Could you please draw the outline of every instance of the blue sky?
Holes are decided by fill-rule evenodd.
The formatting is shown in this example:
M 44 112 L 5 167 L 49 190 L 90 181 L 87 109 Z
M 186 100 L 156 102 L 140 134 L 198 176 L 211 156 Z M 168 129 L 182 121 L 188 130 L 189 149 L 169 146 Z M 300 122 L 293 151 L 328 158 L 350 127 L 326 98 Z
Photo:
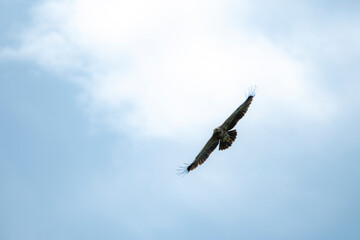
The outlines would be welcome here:
M 358 239 L 360 235 L 360 189 L 359 185 L 360 105 L 360 69 L 360 4 L 356 1 L 210 1 L 97 1 L 93 0 L 55 1 L 0 1 L 0 122 L 0 238 L 8 240 L 29 239 L 318 239 Z M 237 124 L 238 138 L 232 147 L 223 152 L 215 151 L 203 165 L 184 177 L 175 175 L 178 166 L 192 161 L 217 126 L 244 100 L 247 89 L 252 85 L 258 86 L 258 92 L 246 116 Z

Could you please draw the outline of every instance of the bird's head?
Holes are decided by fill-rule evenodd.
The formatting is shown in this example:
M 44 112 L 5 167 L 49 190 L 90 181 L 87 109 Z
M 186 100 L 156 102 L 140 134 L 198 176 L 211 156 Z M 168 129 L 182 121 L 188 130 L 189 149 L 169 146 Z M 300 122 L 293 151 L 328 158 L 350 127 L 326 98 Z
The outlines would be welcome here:
M 219 127 L 218 127 L 214 129 L 213 133 L 216 134 L 220 133 L 221 131 Z

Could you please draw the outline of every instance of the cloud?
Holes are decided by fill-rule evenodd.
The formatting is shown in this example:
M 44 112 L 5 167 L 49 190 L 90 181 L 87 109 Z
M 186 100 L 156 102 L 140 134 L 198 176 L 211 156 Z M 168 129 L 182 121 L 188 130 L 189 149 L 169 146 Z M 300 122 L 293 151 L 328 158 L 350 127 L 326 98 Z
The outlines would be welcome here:
M 210 127 L 215 127 L 245 99 L 244 92 L 252 85 L 257 85 L 259 89 L 257 109 L 252 120 L 259 122 L 266 121 L 277 123 L 279 116 L 301 119 L 323 121 L 335 111 L 330 97 L 325 93 L 319 93 L 319 87 L 311 82 L 312 69 L 306 62 L 302 62 L 264 36 L 249 34 L 245 29 L 237 27 L 229 15 L 233 14 L 234 3 L 230 1 L 145 1 L 82 0 L 66 1 L 46 1 L 32 10 L 32 23 L 22 32 L 19 46 L 3 48 L 1 55 L 10 57 L 30 60 L 73 81 L 83 89 L 81 100 L 90 117 L 121 131 L 143 136 L 173 137 L 178 136 L 190 136 L 196 127 L 201 131 Z M 237 7 L 237 14 L 242 14 L 246 19 L 246 11 L 250 6 L 250 2 L 242 1 Z

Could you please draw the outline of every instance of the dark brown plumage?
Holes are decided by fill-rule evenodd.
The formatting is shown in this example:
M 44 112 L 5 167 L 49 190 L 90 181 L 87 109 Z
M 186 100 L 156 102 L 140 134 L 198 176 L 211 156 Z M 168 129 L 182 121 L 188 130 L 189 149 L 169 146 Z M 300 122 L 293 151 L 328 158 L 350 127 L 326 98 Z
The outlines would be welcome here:
M 248 109 L 252 101 L 254 96 L 255 96 L 256 88 L 252 88 L 249 92 L 248 96 L 245 102 L 238 107 L 225 121 L 222 125 L 214 129 L 212 137 L 208 141 L 202 149 L 195 159 L 190 165 L 179 170 L 181 175 L 189 172 L 193 170 L 199 165 L 203 164 L 209 156 L 215 149 L 219 144 L 219 150 L 224 150 L 231 146 L 235 140 L 237 135 L 236 129 L 232 130 L 240 119 L 244 116 Z

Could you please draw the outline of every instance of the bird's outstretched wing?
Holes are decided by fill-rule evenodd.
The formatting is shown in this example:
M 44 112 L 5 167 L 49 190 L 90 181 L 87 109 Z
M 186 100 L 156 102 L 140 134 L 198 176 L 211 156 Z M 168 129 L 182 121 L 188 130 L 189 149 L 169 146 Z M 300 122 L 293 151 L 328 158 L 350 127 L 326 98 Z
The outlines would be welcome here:
M 206 160 L 209 156 L 214 150 L 217 146 L 219 142 L 219 141 L 218 137 L 214 134 L 212 136 L 205 145 L 192 163 L 180 172 L 180 174 L 188 173 L 189 172 L 193 170 L 199 165 L 200 165 L 206 161 Z
M 243 116 L 244 116 L 248 109 L 251 103 L 254 96 L 255 96 L 256 88 L 255 88 L 251 90 L 250 90 L 249 94 L 245 102 L 236 109 L 226 120 L 226 121 L 220 126 L 226 130 L 231 130 Z

